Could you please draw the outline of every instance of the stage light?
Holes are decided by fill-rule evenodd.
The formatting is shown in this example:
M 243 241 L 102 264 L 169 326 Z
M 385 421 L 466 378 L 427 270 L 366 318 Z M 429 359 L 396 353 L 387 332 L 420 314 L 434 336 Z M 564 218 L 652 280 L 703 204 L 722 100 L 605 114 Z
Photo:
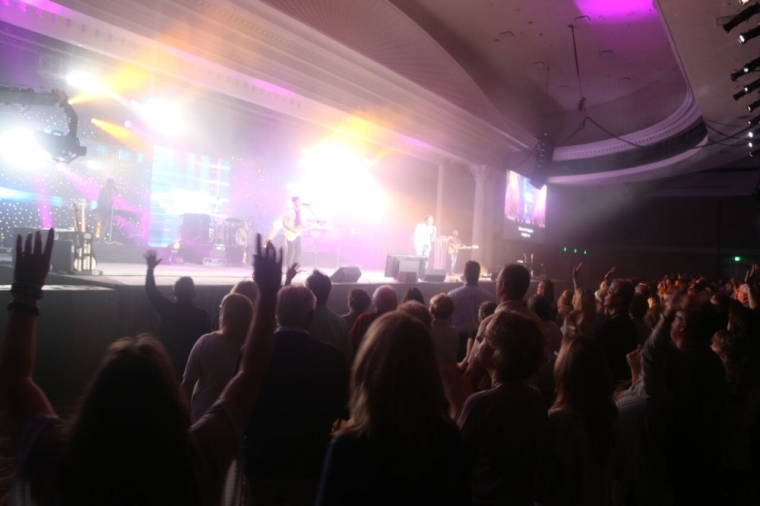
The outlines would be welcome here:
M 745 74 L 751 72 L 760 67 L 760 57 L 757 58 L 745 64 L 742 68 Z
M 739 0 L 739 1 L 741 5 L 745 5 L 745 4 L 749 3 L 750 0 Z
M 757 137 L 760 135 L 760 129 L 755 129 L 757 130 L 753 130 L 748 133 L 748 137 L 752 138 Z
M 735 262 L 739 262 L 743 259 L 739 256 L 735 256 L 734 259 Z
M 750 158 L 751 157 L 755 157 L 760 156 L 760 148 L 749 153 Z
M 576 249 L 573 250 L 574 254 L 577 254 L 578 250 Z
M 750 93 L 754 91 L 759 88 L 760 88 L 760 79 L 758 79 L 744 86 L 744 90 L 746 93 Z
M 732 73 L 730 76 L 731 81 L 735 81 L 743 76 L 748 72 L 743 69 L 745 68 L 742 68 Z
M 583 253 L 585 255 L 587 255 L 587 250 L 584 250 Z
M 125 128 L 131 128 L 131 121 L 127 120 L 126 119 L 123 124 Z
M 16 129 L 3 133 L 0 137 L 0 155 L 9 165 L 27 168 L 32 168 L 40 165 L 46 163 L 46 153 L 37 142 L 34 131 L 24 129 Z
M 752 103 L 747 106 L 748 111 L 751 112 L 760 107 L 760 100 L 756 100 L 756 101 Z
M 151 130 L 161 133 L 171 135 L 176 135 L 184 132 L 185 122 L 185 117 L 179 105 L 162 99 L 150 99 L 146 103 L 142 104 L 135 102 L 137 110 Z
M 743 87 L 742 89 L 737 92 L 733 95 L 734 100 L 737 101 L 746 95 L 747 93 Z
M 749 127 L 753 127 L 758 125 L 759 123 L 760 125 L 760 116 L 754 118 L 748 119 L 747 124 L 748 122 Z
M 563 252 L 567 252 L 567 247 L 563 247 Z
M 742 23 L 748 20 L 760 11 L 760 4 L 757 3 L 744 9 L 732 19 L 723 25 L 723 28 L 727 34 Z
M 739 36 L 739 41 L 742 45 L 743 44 L 752 39 L 760 35 L 760 26 L 758 26 L 744 33 Z

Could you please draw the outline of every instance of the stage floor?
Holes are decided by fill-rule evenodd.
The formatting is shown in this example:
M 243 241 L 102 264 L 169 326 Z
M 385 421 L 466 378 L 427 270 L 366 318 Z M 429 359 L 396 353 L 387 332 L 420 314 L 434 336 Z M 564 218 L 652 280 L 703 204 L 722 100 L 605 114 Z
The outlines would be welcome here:
M 252 267 L 217 267 L 194 264 L 175 265 L 162 263 L 156 268 L 155 273 L 156 285 L 165 286 L 173 285 L 177 278 L 184 276 L 191 276 L 197 286 L 208 286 L 233 285 L 242 279 L 251 279 Z M 146 267 L 144 264 L 128 263 L 98 263 L 97 268 L 103 275 L 91 276 L 85 276 L 77 274 L 60 276 L 64 278 L 74 278 L 79 281 L 86 280 L 96 284 L 136 286 L 145 284 Z M 385 277 L 383 271 L 363 271 L 360 279 L 355 284 L 396 284 L 395 279 Z M 304 283 L 307 276 L 313 271 L 307 267 L 294 279 L 293 284 L 299 284 Z M 453 283 L 460 282 L 460 276 L 447 276 L 446 282 Z M 333 274 L 336 269 L 320 269 L 320 271 L 329 276 Z

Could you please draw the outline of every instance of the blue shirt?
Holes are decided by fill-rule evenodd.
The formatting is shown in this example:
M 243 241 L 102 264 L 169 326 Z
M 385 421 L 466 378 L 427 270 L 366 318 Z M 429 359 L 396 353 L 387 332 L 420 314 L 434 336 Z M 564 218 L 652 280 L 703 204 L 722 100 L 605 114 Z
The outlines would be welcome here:
M 495 295 L 479 287 L 477 283 L 471 284 L 468 283 L 447 293 L 454 300 L 454 312 L 451 318 L 451 323 L 459 333 L 470 333 L 476 331 L 479 325 L 478 316 L 478 311 L 481 304 L 486 301 L 490 301 L 497 302 Z

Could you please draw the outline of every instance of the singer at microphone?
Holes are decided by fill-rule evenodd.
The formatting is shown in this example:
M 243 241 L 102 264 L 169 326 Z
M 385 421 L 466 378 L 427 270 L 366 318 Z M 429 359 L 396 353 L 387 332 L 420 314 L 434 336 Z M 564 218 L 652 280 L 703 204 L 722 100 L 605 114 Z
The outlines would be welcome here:
M 301 251 L 301 241 L 302 225 L 301 206 L 310 206 L 307 204 L 302 204 L 299 197 L 295 196 L 290 199 L 290 205 L 282 220 L 283 231 L 286 241 L 286 254 L 285 267 L 288 268 L 294 264 L 299 262 Z
M 99 192 L 98 195 L 96 212 L 98 220 L 96 231 L 96 237 L 101 237 L 101 233 L 108 231 L 110 235 L 111 223 L 113 215 L 115 196 L 119 193 L 112 178 L 109 178 Z M 111 240 L 110 236 L 108 239 Z

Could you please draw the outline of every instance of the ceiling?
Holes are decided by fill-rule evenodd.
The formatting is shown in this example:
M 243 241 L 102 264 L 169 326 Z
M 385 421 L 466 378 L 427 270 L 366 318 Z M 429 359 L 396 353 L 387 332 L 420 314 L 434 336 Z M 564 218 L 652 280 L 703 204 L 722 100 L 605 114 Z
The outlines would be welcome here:
M 23 0 L 54 12 L 58 4 L 84 27 L 135 34 L 136 44 L 164 45 L 289 91 L 306 103 L 317 102 L 329 108 L 293 111 L 277 105 L 279 112 L 313 122 L 329 114 L 349 113 L 381 130 L 363 129 L 365 137 L 377 137 L 376 142 L 434 162 L 483 163 L 530 173 L 533 161 L 527 158 L 541 134 L 548 134 L 556 143 L 555 165 L 563 167 L 550 182 L 572 185 L 627 183 L 675 176 L 703 170 L 748 166 L 743 137 L 749 99 L 738 103 L 730 97 L 740 86 L 727 78 L 736 68 L 760 55 L 760 38 L 741 46 L 735 41 L 742 28 L 727 36 L 719 24 L 742 10 L 738 0 L 531 0 L 159 0 L 59 0 L 57 5 L 46 0 Z M 207 82 L 171 67 L 172 77 L 202 86 Z M 50 34 L 69 43 L 85 42 L 80 34 Z M 91 48 L 119 59 L 131 58 L 98 44 Z M 642 145 L 662 155 L 631 156 Z M 269 108 L 272 102 L 242 98 Z M 217 92 L 230 93 L 216 82 Z

